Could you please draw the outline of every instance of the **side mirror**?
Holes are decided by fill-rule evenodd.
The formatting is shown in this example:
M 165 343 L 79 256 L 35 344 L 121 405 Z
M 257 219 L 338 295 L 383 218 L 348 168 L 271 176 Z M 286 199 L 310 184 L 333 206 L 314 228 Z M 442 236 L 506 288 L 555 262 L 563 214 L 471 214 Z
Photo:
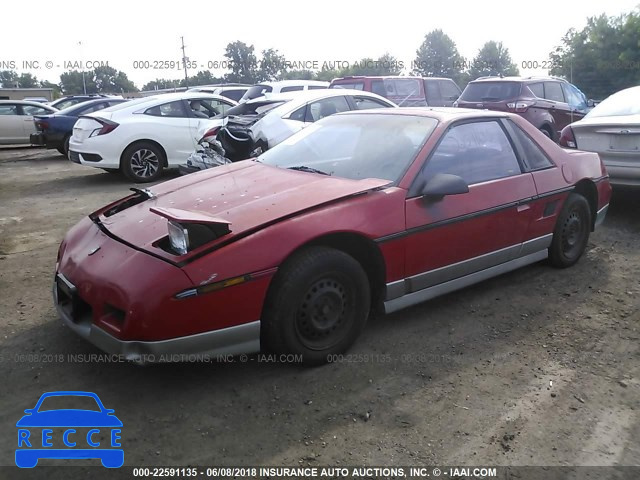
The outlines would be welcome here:
M 596 102 L 592 99 L 588 99 L 587 102 L 587 107 L 592 108 L 596 106 Z
M 464 179 L 459 176 L 450 174 L 438 173 L 428 181 L 422 190 L 422 195 L 426 198 L 438 200 L 447 195 L 453 195 L 467 193 L 469 192 L 469 188 Z

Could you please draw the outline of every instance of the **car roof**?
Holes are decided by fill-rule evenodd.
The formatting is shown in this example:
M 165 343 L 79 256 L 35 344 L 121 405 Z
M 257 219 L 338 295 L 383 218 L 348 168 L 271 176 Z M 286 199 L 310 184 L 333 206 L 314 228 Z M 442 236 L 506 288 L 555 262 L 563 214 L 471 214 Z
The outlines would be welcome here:
M 330 82 L 325 81 L 311 80 L 284 80 L 280 81 L 271 81 L 261 82 L 254 85 L 254 86 L 261 85 L 276 87 L 281 87 L 301 85 L 324 85 L 328 86 Z
M 367 110 L 358 110 L 341 112 L 337 115 L 368 114 L 379 114 L 402 115 L 425 117 L 433 118 L 439 121 L 448 123 L 459 120 L 464 120 L 478 118 L 514 118 L 519 116 L 505 112 L 485 110 L 450 107 L 400 107 L 398 108 L 379 108 Z
M 370 79 L 383 79 L 381 80 L 390 79 L 410 79 L 433 80 L 446 80 L 453 81 L 452 79 L 445 77 L 434 77 L 412 76 L 408 76 L 390 75 L 386 76 L 364 75 L 359 76 L 351 76 L 339 77 L 332 80 L 332 83 L 343 80 L 347 80 Z
M 349 95 L 359 95 L 382 99 L 389 102 L 389 100 L 374 93 L 355 89 L 315 89 L 313 90 L 305 90 L 280 93 L 267 93 L 263 96 L 248 101 L 247 103 L 270 101 L 288 101 L 292 100 L 301 102 L 303 103 L 312 100 L 331 97 Z
M 568 83 L 566 80 L 558 77 L 548 76 L 531 76 L 527 77 L 517 76 L 508 76 L 504 77 L 496 76 L 486 76 L 484 77 L 480 77 L 469 83 L 484 82 L 494 82 L 498 81 L 515 82 L 524 82 L 529 83 L 543 81 L 556 81 Z
M 0 104 L 18 104 L 30 106 L 36 106 L 48 108 L 53 110 L 53 111 L 57 110 L 56 108 L 39 102 L 23 100 L 0 100 Z

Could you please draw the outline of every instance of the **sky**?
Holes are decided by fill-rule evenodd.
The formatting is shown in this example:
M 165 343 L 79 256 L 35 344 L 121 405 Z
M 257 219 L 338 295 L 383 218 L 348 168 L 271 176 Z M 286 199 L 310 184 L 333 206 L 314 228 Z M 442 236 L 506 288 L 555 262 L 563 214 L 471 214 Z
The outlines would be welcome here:
M 391 2 L 319 1 L 245 0 L 241 2 L 220 2 L 193 0 L 177 2 L 137 0 L 131 1 L 113 0 L 103 3 L 58 0 L 58 2 L 31 0 L 27 2 L 5 2 L 1 8 L 4 19 L 23 19 L 4 23 L 0 29 L 0 68 L 32 73 L 40 79 L 58 83 L 60 73 L 81 63 L 87 68 L 105 63 L 126 73 L 139 87 L 156 78 L 183 78 L 181 40 L 183 36 L 187 56 L 195 67 L 188 74 L 193 75 L 199 70 L 211 70 L 215 74 L 225 73 L 213 67 L 223 64 L 226 44 L 238 40 L 254 45 L 256 52 L 274 47 L 289 60 L 299 62 L 353 62 L 364 57 L 377 58 L 388 51 L 409 67 L 426 33 L 438 27 L 453 39 L 463 57 L 471 60 L 487 40 L 503 41 L 523 75 L 547 75 L 542 63 L 570 28 L 583 29 L 588 17 L 602 14 L 615 15 L 632 11 L 640 4 L 640 0 L 576 1 L 538 0 L 534 2 L 493 0 L 434 2 L 398 0 Z

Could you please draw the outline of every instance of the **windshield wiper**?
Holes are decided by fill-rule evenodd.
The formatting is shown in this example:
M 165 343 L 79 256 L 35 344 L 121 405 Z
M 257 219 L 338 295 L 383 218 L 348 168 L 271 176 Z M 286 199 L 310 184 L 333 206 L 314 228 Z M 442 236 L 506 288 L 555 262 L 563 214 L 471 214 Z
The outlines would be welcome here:
M 315 173 L 329 176 L 332 174 L 307 166 L 302 165 L 300 166 L 287 167 L 287 169 L 312 173 Z

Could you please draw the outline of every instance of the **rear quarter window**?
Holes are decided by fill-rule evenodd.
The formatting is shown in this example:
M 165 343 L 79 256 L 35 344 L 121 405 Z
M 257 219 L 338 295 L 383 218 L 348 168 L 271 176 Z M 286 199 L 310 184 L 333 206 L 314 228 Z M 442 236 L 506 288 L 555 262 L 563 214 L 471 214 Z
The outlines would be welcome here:
M 465 89 L 460 99 L 464 101 L 478 102 L 501 101 L 515 98 L 520 95 L 521 88 L 521 84 L 517 82 L 497 81 L 495 82 L 483 81 L 469 83 Z

